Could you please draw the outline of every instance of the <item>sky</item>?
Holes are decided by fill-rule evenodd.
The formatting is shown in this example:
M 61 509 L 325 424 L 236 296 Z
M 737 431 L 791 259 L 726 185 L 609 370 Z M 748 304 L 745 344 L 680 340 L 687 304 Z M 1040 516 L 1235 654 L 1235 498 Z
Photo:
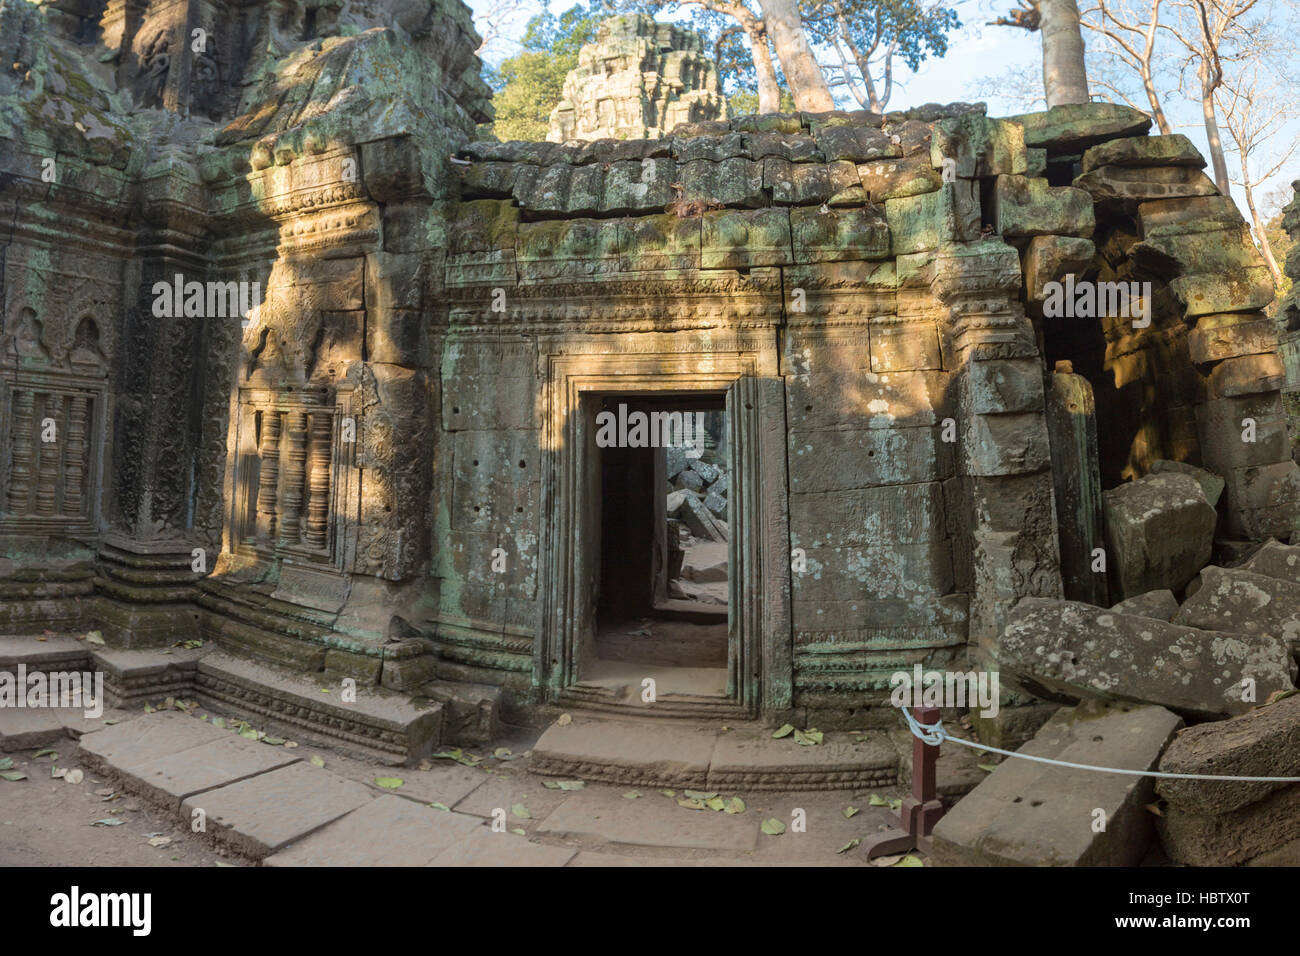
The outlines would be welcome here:
M 1014 6 L 1014 0 L 959 0 L 955 5 L 964 26 L 950 35 L 948 52 L 943 58 L 926 60 L 914 74 L 901 63 L 896 71 L 896 89 L 887 109 L 902 109 L 930 102 L 987 101 L 990 116 L 1007 115 L 1043 108 L 1042 102 L 1032 108 L 1014 96 L 997 95 L 997 89 L 1011 87 L 1002 81 L 1010 70 L 1026 71 L 1033 77 L 1041 76 L 1041 35 L 1014 28 L 985 25 Z M 509 17 L 494 16 L 500 36 L 484 51 L 484 58 L 494 64 L 516 51 L 527 20 L 543 8 L 540 0 L 528 0 Z M 1163 99 L 1174 131 L 1187 135 L 1204 155 L 1208 156 L 1207 142 L 1199 104 L 1175 93 Z M 1300 179 L 1300 149 L 1287 165 L 1257 191 L 1257 202 L 1265 201 L 1269 214 L 1290 197 L 1292 180 Z M 1261 0 L 1267 6 L 1300 25 L 1300 19 L 1286 0 Z M 467 0 L 477 17 L 488 15 L 502 0 Z M 1293 121 L 1284 129 L 1291 142 L 1300 137 L 1300 121 Z M 1234 184 L 1232 195 L 1245 214 L 1243 190 Z M 564 0 L 552 0 L 551 11 L 560 13 L 572 4 Z M 1236 163 L 1230 153 L 1227 160 L 1231 171 Z M 1085 42 L 1091 42 L 1091 35 L 1085 32 Z M 845 108 L 857 108 L 854 101 Z

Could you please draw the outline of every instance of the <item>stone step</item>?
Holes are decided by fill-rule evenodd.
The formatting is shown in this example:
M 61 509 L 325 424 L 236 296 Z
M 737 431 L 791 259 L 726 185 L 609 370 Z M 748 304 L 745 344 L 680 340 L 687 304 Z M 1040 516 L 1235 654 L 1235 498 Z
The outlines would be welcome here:
M 94 647 L 69 635 L 62 634 L 48 637 L 36 635 L 12 635 L 0 636 L 0 671 L 13 671 L 22 663 L 29 671 L 66 670 L 87 670 Z
M 792 790 L 844 790 L 897 785 L 899 777 L 899 755 L 884 732 L 870 737 L 826 732 L 822 745 L 801 746 L 790 737 L 773 740 L 771 728 L 750 724 L 723 731 L 718 723 L 696 724 L 680 721 L 610 719 L 584 713 L 573 716 L 571 724 L 551 726 L 534 745 L 530 768 L 533 772 L 629 785 L 717 790 L 733 792 Z
M 1154 816 L 1144 808 L 1153 799 L 1153 779 L 1067 768 L 1009 757 L 938 822 L 933 833 L 933 860 L 939 865 L 966 866 L 1137 866 L 1154 840 Z M 1164 749 L 1183 721 L 1162 707 L 1090 702 L 1058 711 L 1018 752 L 1083 764 L 1134 770 L 1154 770 Z M 1104 831 L 1094 828 L 1104 818 Z
M 124 649 L 106 649 L 100 648 L 93 655 L 94 668 L 104 672 L 106 695 L 113 706 L 123 707 L 161 700 L 170 697 L 184 697 L 193 691 L 197 673 L 197 664 L 202 657 L 211 652 L 210 648 Z
M 342 702 L 337 680 L 325 685 L 322 678 L 277 670 L 266 664 L 215 651 L 199 660 L 194 695 L 206 706 L 215 706 L 293 736 L 330 746 L 342 746 L 394 764 L 410 764 L 429 754 L 442 737 L 443 705 L 436 702 L 417 707 L 404 695 L 359 684 L 355 703 Z
M 120 713 L 106 710 L 97 718 L 86 717 L 84 709 L 72 707 L 48 708 L 16 708 L 0 707 L 0 752 L 13 752 L 59 746 L 104 726 L 106 720 L 120 718 Z

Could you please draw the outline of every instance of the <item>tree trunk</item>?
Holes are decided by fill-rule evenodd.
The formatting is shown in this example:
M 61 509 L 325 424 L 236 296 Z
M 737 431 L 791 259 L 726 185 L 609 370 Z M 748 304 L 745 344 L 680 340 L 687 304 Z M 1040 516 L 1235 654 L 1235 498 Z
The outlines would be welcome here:
M 761 28 L 755 30 L 745 29 L 751 46 L 756 75 L 758 100 L 757 110 L 759 114 L 775 113 L 780 112 L 780 90 L 765 30 Z
M 1203 55 L 1198 71 L 1201 81 L 1201 96 L 1203 117 L 1214 173 L 1215 183 L 1222 195 L 1230 196 L 1230 182 L 1214 102 L 1214 93 L 1219 83 L 1214 81 L 1213 72 Z
M 1284 275 L 1278 264 L 1267 234 L 1266 226 L 1259 215 L 1254 199 L 1253 188 L 1249 185 L 1244 185 L 1245 196 L 1255 233 L 1258 239 L 1261 251 L 1272 276 L 1275 287 L 1280 289 L 1284 280 Z M 1249 181 L 1247 173 L 1243 167 L 1243 179 Z
M 1044 91 L 1048 108 L 1060 105 L 1090 102 L 1086 72 L 1079 11 L 1076 0 L 1039 0 L 1038 7 L 1041 15 Z
M 829 87 L 814 56 L 803 27 L 796 0 L 761 0 L 763 18 L 794 100 L 797 109 L 810 112 L 825 112 L 835 109 Z

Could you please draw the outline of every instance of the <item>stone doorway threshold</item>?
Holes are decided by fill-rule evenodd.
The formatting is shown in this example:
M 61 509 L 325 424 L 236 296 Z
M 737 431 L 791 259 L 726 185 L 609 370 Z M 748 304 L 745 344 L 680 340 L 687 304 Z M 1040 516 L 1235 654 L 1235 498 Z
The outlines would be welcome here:
M 887 732 L 853 735 L 846 732 L 826 732 L 822 745 L 802 746 L 789 737 L 774 740 L 772 728 L 752 721 L 732 724 L 714 720 L 689 722 L 583 713 L 564 725 L 556 724 L 546 730 L 533 748 L 530 768 L 534 773 L 638 786 L 685 788 L 716 791 L 769 791 L 851 790 L 874 787 L 895 787 L 900 781 L 901 752 Z

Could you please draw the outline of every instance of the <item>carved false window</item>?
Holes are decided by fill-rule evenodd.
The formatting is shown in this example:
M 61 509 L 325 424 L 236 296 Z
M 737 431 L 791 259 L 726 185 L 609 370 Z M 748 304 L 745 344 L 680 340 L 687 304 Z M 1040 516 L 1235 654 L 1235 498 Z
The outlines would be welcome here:
M 57 533 L 90 533 L 97 527 L 100 477 L 99 466 L 105 430 L 105 377 L 107 366 L 98 323 L 88 314 L 73 322 L 56 321 L 48 329 L 31 308 L 18 308 L 0 341 L 0 465 L 0 531 L 28 534 Z
M 339 543 L 340 515 L 350 497 L 351 423 L 348 392 L 341 393 L 337 403 L 330 403 L 323 389 L 305 389 L 293 392 L 257 389 L 242 389 L 237 430 L 236 492 L 232 517 L 233 539 L 238 549 L 268 557 L 278 555 L 315 563 L 336 564 L 342 559 Z

